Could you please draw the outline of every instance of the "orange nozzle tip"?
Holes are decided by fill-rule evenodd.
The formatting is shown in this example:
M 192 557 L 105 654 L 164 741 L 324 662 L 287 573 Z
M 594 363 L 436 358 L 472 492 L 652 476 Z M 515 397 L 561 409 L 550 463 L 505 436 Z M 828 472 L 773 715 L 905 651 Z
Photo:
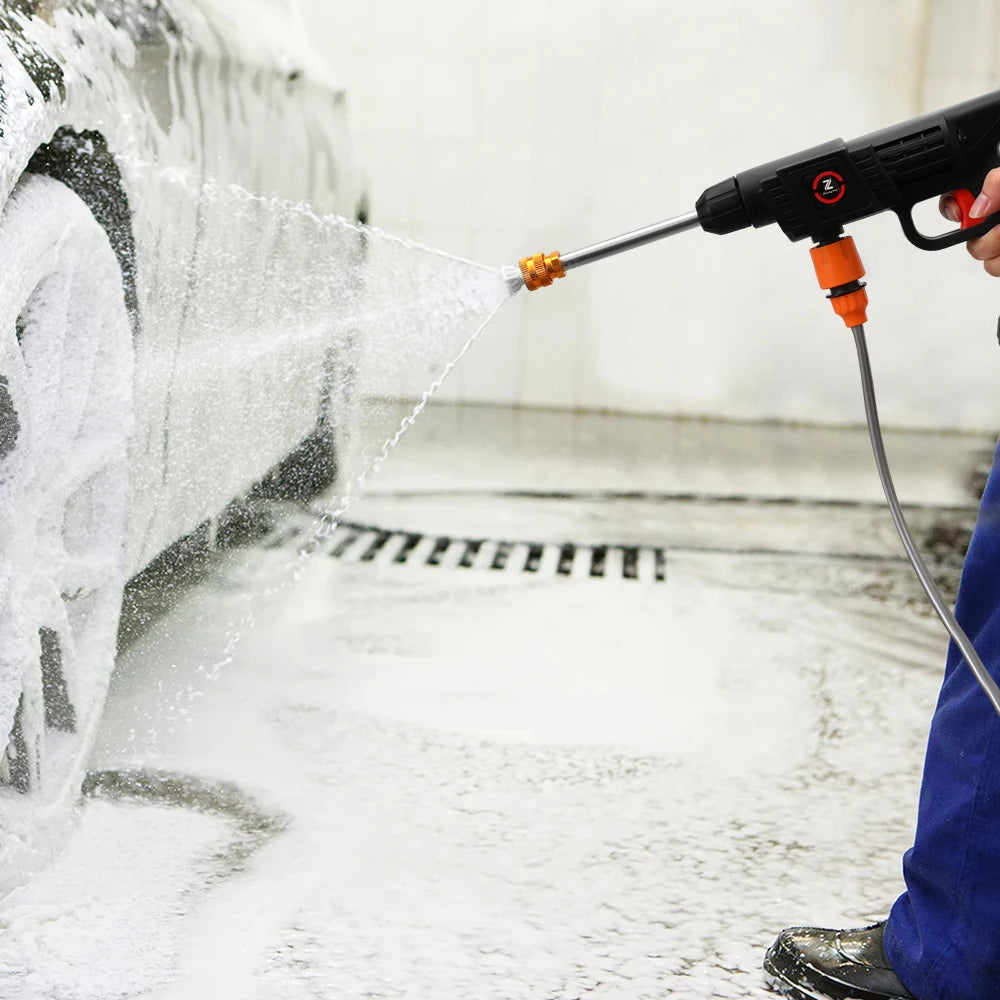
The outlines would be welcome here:
M 548 254 L 539 253 L 532 256 L 521 259 L 519 266 L 525 287 L 530 291 L 553 284 L 554 279 L 564 277 L 566 272 L 561 260 L 559 251 L 554 251 Z

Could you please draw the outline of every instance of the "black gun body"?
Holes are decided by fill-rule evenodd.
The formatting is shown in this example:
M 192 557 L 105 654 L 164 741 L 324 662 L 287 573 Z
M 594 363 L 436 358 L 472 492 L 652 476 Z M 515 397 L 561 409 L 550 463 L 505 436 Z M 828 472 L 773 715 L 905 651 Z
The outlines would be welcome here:
M 965 188 L 977 194 L 988 171 L 1000 164 L 1000 91 L 848 141 L 838 139 L 739 173 L 704 192 L 696 207 L 703 229 L 720 234 L 777 223 L 790 239 L 825 243 L 837 238 L 848 223 L 886 211 L 895 211 L 910 242 L 922 249 L 940 249 L 978 236 L 998 220 L 992 216 L 976 227 L 930 238 L 918 232 L 912 218 L 913 205 L 947 192 Z

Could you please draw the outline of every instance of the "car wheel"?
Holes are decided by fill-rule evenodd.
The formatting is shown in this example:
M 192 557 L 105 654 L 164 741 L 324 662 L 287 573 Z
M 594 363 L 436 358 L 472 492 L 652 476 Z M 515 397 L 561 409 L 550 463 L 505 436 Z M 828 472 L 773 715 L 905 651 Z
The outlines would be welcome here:
M 19 182 L 0 216 L 0 441 L 0 827 L 51 804 L 72 801 L 79 787 L 113 665 L 125 567 L 129 486 L 127 448 L 132 426 L 133 346 L 119 263 L 106 235 L 82 201 L 59 181 L 27 173 Z M 0 864 L 10 860 L 4 847 L 21 839 L 0 828 Z

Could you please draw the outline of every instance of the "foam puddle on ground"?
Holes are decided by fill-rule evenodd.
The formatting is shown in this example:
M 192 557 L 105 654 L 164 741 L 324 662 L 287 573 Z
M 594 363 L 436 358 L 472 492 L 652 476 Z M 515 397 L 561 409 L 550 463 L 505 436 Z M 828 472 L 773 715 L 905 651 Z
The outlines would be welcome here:
M 857 615 L 860 593 L 886 573 L 904 579 L 904 568 L 851 565 L 831 579 L 826 560 L 761 566 L 757 557 L 709 555 L 677 558 L 665 588 L 552 580 L 526 585 L 503 575 L 437 577 L 315 558 L 306 566 L 302 588 L 280 595 L 261 611 L 259 629 L 173 732 L 129 732 L 139 719 L 160 727 L 201 679 L 195 665 L 253 579 L 223 571 L 190 592 L 167 622 L 122 656 L 98 751 L 97 766 L 120 767 L 135 759 L 232 780 L 289 821 L 287 829 L 254 856 L 247 870 L 200 895 L 176 957 L 178 973 L 157 999 L 308 1000 L 316 997 L 639 998 L 745 998 L 763 996 L 758 971 L 762 951 L 782 925 L 810 919 L 833 925 L 877 916 L 899 888 L 898 853 L 908 845 L 923 729 L 938 682 L 911 662 L 885 662 L 882 624 Z M 267 577 L 278 554 L 261 552 L 256 576 Z M 913 654 L 913 628 L 897 639 L 900 658 Z M 93 1000 L 114 995 L 79 989 L 59 999 Z M 903 587 L 885 606 L 894 615 L 909 592 Z M 936 627 L 922 618 L 919 637 Z
M 251 855 L 284 828 L 284 818 L 267 812 L 231 784 L 154 771 L 106 771 L 90 775 L 85 785 L 86 807 L 81 809 L 79 826 L 65 853 L 50 867 L 6 898 L 0 918 L 0 998 L 85 997 L 106 1000 L 145 995 L 171 982 L 178 974 L 177 954 L 185 939 L 185 922 L 211 886 L 243 869 Z

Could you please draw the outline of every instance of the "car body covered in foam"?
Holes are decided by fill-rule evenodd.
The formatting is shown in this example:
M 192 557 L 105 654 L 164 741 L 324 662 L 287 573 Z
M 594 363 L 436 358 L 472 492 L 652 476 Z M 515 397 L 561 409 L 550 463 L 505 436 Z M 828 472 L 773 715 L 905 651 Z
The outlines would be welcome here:
M 117 163 L 131 210 L 136 270 L 158 275 L 141 280 L 137 291 L 137 424 L 157 431 L 136 448 L 127 563 L 132 573 L 260 477 L 308 431 L 316 416 L 313 401 L 286 391 L 248 407 L 244 384 L 214 382 L 211 399 L 198 399 L 198 383 L 172 384 L 168 373 L 196 367 L 203 329 L 184 325 L 185 314 L 216 312 L 209 304 L 200 310 L 198 261 L 209 248 L 238 247 L 241 255 L 257 254 L 264 273 L 270 251 L 253 219 L 244 231 L 232 217 L 209 218 L 191 191 L 191 183 L 235 184 L 259 195 L 307 201 L 321 210 L 350 216 L 358 210 L 359 190 L 351 169 L 344 93 L 315 66 L 283 4 L 241 0 L 239 5 L 203 2 L 42 0 L 10 4 L 0 15 L 0 71 L 4 82 L 0 113 L 0 205 L 41 148 L 64 128 L 76 135 L 100 134 Z M 228 333 L 238 345 L 254 339 L 242 315 Z M 214 418 L 210 434 L 189 417 L 208 407 Z M 174 167 L 188 183 L 163 184 L 164 172 Z M 234 414 L 229 436 L 220 416 Z
M 0 760 L 0 783 L 56 800 L 79 786 L 83 754 L 100 711 L 111 665 L 122 582 L 262 479 L 315 431 L 324 404 L 313 374 L 328 363 L 322 338 L 311 337 L 283 352 L 268 349 L 278 313 L 269 307 L 267 275 L 293 272 L 311 253 L 267 221 L 273 201 L 307 202 L 321 212 L 356 218 L 361 194 L 352 169 L 344 94 L 311 55 L 291 0 L 8 0 L 0 9 L 0 208 L 12 216 L 30 210 L 52 233 L 46 294 L 35 295 L 0 341 L 0 734 L 13 733 L 6 757 Z M 72 518 L 116 525 L 115 503 L 94 491 L 55 512 L 57 545 L 31 548 L 42 529 L 25 525 L 28 514 L 45 503 L 32 495 L 17 443 L 28 440 L 29 420 L 13 401 L 19 369 L 31 376 L 32 323 L 44 324 L 63 243 L 73 232 L 45 213 L 64 214 L 62 195 L 54 186 L 25 181 L 40 174 L 76 193 L 102 228 L 119 266 L 96 268 L 90 282 L 118 283 L 130 332 L 130 347 L 119 361 L 119 382 L 131 380 L 131 398 L 115 419 L 127 428 L 127 485 L 120 531 L 106 531 L 116 551 L 114 621 L 101 621 L 102 639 L 74 667 L 73 606 L 45 613 L 24 610 L 46 587 L 68 606 L 97 583 L 69 589 L 55 574 L 38 576 L 34 568 L 52 550 L 62 564 L 76 557 L 63 537 Z M 45 469 L 77 460 L 76 442 L 62 456 L 37 446 L 33 483 L 51 479 Z M 5 270 L 20 267 L 15 224 L 0 232 L 0 262 Z M 72 731 L 65 763 L 46 777 L 42 742 L 56 746 L 63 734 Z M 0 819 L 14 807 L 11 789 L 0 789 Z M 42 418 L 33 418 L 36 441 L 54 438 Z M 71 302 L 62 341 L 75 338 Z

